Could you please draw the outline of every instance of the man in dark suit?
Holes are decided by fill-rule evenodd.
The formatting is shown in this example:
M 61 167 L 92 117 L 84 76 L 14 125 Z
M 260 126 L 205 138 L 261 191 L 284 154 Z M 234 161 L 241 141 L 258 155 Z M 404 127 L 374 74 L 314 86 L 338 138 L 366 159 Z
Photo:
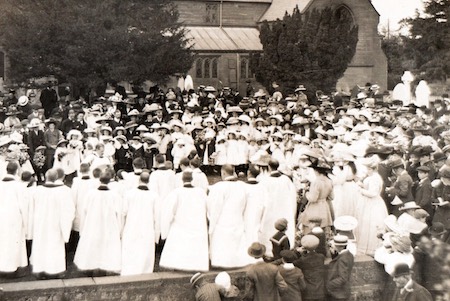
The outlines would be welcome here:
M 402 202 L 393 208 L 391 213 L 398 217 L 401 213 L 398 209 L 405 203 L 410 202 L 414 200 L 413 194 L 412 193 L 413 181 L 411 177 L 405 169 L 404 162 L 400 159 L 396 159 L 391 162 L 392 171 L 397 178 L 396 182 L 390 187 L 386 188 L 386 192 L 392 197 L 397 196 Z
M 325 289 L 324 276 L 325 266 L 324 264 L 325 258 L 324 254 L 316 253 L 315 249 L 319 246 L 320 240 L 314 235 L 309 234 L 301 238 L 301 247 L 296 250 L 297 252 L 298 259 L 293 262 L 294 266 L 300 268 L 303 272 L 306 284 L 306 288 L 302 293 L 302 297 L 303 301 L 322 301 L 325 297 Z
M 393 295 L 391 301 L 433 301 L 432 297 L 429 291 L 414 281 L 411 276 L 411 272 L 408 265 L 405 263 L 400 263 L 395 266 L 393 277 L 393 281 L 395 282 L 396 288 Z
M 346 249 L 348 242 L 348 238 L 343 235 L 336 235 L 333 239 L 331 250 L 333 259 L 329 264 L 326 285 L 326 289 L 328 297 L 327 300 L 333 301 L 336 300 L 349 300 L 351 293 L 351 289 L 350 278 L 354 263 L 354 256 Z
M 76 114 L 74 109 L 70 109 L 68 112 L 68 118 L 62 121 L 61 126 L 60 128 L 64 135 L 65 136 L 66 136 L 68 132 L 76 127 L 76 122 L 75 118 Z
M 416 204 L 426 211 L 427 211 L 430 216 L 429 220 L 431 220 L 434 211 L 432 205 L 432 189 L 431 182 L 429 176 L 430 168 L 426 166 L 420 166 L 417 168 L 419 180 L 415 187 L 416 187 L 415 192 L 415 200 Z

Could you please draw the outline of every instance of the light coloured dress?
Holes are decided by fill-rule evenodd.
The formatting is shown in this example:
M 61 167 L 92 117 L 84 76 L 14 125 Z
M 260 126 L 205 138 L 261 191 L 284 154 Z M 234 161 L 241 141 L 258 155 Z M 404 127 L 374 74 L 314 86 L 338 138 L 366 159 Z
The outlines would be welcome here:
M 379 247 L 380 241 L 377 237 L 378 232 L 384 228 L 384 220 L 388 215 L 385 203 L 380 195 L 383 188 L 383 181 L 381 177 L 378 173 L 374 173 L 374 174 L 365 178 L 363 182 L 364 186 L 361 190 L 362 195 L 358 212 L 356 217 L 359 222 L 356 231 L 356 235 L 358 251 L 359 252 L 369 255 L 374 255 L 375 249 Z

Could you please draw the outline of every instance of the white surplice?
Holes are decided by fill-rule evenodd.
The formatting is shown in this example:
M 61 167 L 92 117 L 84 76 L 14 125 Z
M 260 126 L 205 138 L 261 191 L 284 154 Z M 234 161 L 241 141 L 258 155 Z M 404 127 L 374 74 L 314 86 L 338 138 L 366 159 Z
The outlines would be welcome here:
M 246 198 L 245 183 L 239 181 L 226 179 L 211 186 L 210 185 L 207 204 L 208 212 L 208 216 L 210 223 L 209 227 L 210 241 L 210 251 L 211 265 L 215 267 L 231 268 L 234 267 L 241 267 L 247 264 L 248 260 L 247 249 L 244 229 L 244 214 L 246 206 Z
M 19 267 L 24 267 L 28 265 L 25 239 L 26 235 L 28 219 L 28 209 L 29 199 L 24 188 L 14 177 L 7 175 L 0 183 L 0 190 L 2 194 L 0 201 L 0 272 L 14 272 Z
M 65 245 L 69 240 L 71 229 L 75 214 L 75 208 L 70 189 L 64 185 L 47 184 L 45 185 L 36 187 L 30 206 L 30 215 L 33 219 L 30 229 L 33 241 L 30 261 L 33 267 L 33 272 L 36 273 L 44 272 L 50 274 L 57 274 L 66 271 L 65 249 Z
M 155 243 L 158 242 L 159 234 L 159 217 L 157 213 L 160 211 L 156 208 L 158 195 L 151 191 L 145 186 L 140 186 L 125 193 L 123 212 L 126 216 L 126 220 L 123 231 L 122 242 L 122 266 L 121 275 L 135 275 L 139 274 L 152 273 L 154 268 L 155 254 Z
M 207 271 L 209 268 L 208 243 L 208 235 L 206 213 L 206 193 L 203 189 L 189 185 L 175 189 L 164 201 L 166 205 L 163 215 L 164 217 L 161 230 L 161 237 L 166 240 L 161 256 L 160 265 L 162 267 L 180 270 L 193 271 Z
M 276 221 L 279 219 L 284 218 L 288 221 L 288 227 L 286 233 L 292 246 L 294 245 L 295 233 L 295 218 L 297 202 L 296 201 L 296 190 L 294 184 L 288 177 L 277 172 L 272 172 L 270 176 L 261 178 L 260 183 L 268 190 L 268 196 L 267 201 L 260 238 L 260 242 L 266 246 L 266 251 L 269 256 L 272 252 L 272 246 L 270 239 L 277 231 L 274 226 Z
M 80 209 L 81 213 L 80 220 L 80 238 L 75 255 L 74 262 L 79 269 L 86 270 L 102 269 L 102 270 L 118 272 L 121 270 L 121 235 L 123 220 L 123 201 L 120 195 L 116 192 L 108 189 L 101 185 L 98 189 L 94 189 L 88 192 L 84 203 L 84 207 Z

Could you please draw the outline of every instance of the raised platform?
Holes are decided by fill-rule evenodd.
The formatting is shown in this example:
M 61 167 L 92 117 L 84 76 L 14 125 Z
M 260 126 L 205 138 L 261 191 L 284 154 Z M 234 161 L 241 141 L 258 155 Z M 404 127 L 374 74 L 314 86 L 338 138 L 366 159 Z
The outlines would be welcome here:
M 159 272 L 154 274 L 120 277 L 122 276 L 84 278 L 32 281 L 0 284 L 0 301 L 42 301 L 46 300 L 57 301 L 105 300 L 112 301 L 136 300 L 143 301 L 194 301 L 194 295 L 189 283 L 192 273 L 166 272 Z M 370 257 L 364 256 L 356 256 L 355 263 L 352 275 L 352 300 L 381 300 L 381 293 L 384 289 L 386 274 L 383 268 Z M 233 283 L 242 289 L 244 285 L 245 268 L 240 270 L 228 271 L 232 278 Z M 206 278 L 212 281 L 218 272 L 208 272 Z

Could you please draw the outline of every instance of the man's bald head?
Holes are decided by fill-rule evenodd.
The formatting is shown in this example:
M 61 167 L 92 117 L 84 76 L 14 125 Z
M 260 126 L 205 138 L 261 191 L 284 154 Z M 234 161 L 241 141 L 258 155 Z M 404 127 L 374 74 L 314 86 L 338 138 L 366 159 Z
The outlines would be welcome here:
M 55 169 L 50 169 L 46 172 L 45 177 L 47 182 L 54 183 L 58 178 L 58 171 Z

